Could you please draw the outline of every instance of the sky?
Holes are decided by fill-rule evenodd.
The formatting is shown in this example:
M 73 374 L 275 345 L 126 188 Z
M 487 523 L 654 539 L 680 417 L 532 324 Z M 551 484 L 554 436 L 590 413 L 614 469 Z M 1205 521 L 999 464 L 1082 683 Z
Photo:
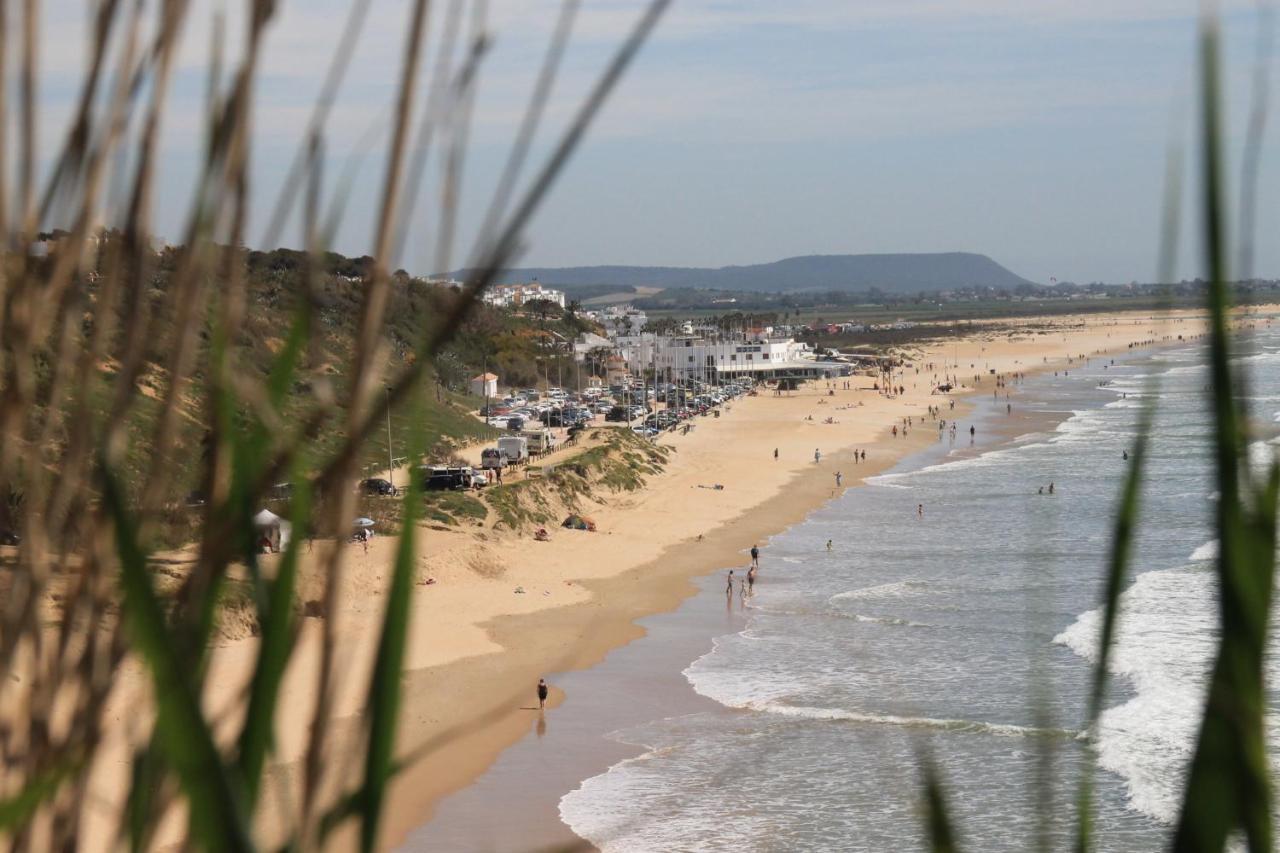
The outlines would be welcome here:
M 1151 281 L 1155 276 L 1170 151 L 1183 152 L 1179 278 L 1200 274 L 1194 142 L 1196 34 L 1201 4 L 1186 0 L 675 0 L 527 229 L 520 263 L 541 266 L 604 264 L 702 266 L 760 263 L 803 254 L 965 251 L 985 253 L 1031 281 Z M 446 141 L 464 126 L 455 239 L 447 249 L 440 240 L 445 144 L 435 144 L 397 265 L 419 274 L 464 265 L 504 164 L 561 7 L 558 0 L 434 0 L 421 89 L 425 94 L 441 60 L 456 74 L 467 40 L 446 54 L 441 38 L 453 3 L 461 31 L 489 37 L 467 123 L 465 103 L 448 110 Z M 328 199 L 342 209 L 332 247 L 350 256 L 371 252 L 390 123 L 411 3 L 406 0 L 374 0 L 325 132 Z M 283 0 L 268 35 L 256 98 L 249 244 L 263 249 L 269 212 L 307 126 L 330 56 L 338 49 L 350 2 Z M 230 34 L 240 33 L 243 2 L 194 0 L 164 128 L 155 231 L 172 240 L 182 235 L 201 150 L 212 24 L 220 13 Z M 583 0 L 549 106 L 523 173 L 528 181 L 645 6 L 640 0 Z M 41 24 L 41 147 L 48 152 L 64 129 L 86 58 L 85 0 L 48 0 Z M 1260 19 L 1254 2 L 1222 2 L 1229 174 L 1236 185 L 1255 76 Z M 1280 118 L 1270 115 L 1259 178 L 1255 275 L 1280 278 L 1279 199 Z M 293 221 L 275 243 L 300 246 L 299 228 Z

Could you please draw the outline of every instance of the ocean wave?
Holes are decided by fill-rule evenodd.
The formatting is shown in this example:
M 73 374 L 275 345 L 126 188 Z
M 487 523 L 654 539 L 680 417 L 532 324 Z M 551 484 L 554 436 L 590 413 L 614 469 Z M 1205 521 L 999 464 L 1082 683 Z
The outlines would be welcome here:
M 918 594 L 929 586 L 925 581 L 902 580 L 839 593 L 834 595 L 828 601 L 832 603 L 848 600 L 860 600 L 890 598 L 900 598 Z
M 1218 557 L 1219 545 L 1218 540 L 1214 539 L 1200 546 L 1193 551 L 1188 559 L 1194 562 L 1214 560 Z
M 872 477 L 866 478 L 864 482 L 869 485 L 885 488 L 904 490 L 910 490 L 909 486 L 904 485 L 891 481 L 903 477 L 912 472 L 902 472 L 877 475 Z
M 1217 640 L 1214 573 L 1194 568 L 1157 570 L 1140 574 L 1120 598 L 1121 611 L 1108 669 L 1127 680 L 1136 694 L 1123 704 L 1105 710 L 1099 720 L 1095 740 L 1099 765 L 1123 779 L 1132 808 L 1166 823 L 1174 818 L 1180 803 L 1180 787 L 1194 743 L 1209 670 Z M 1103 617 L 1101 607 L 1084 613 L 1053 640 L 1087 660 L 1097 663 Z
M 1081 732 L 1068 729 L 1034 727 L 972 720 L 920 717 L 865 713 L 839 709 L 787 705 L 782 703 L 765 702 L 744 704 L 744 709 L 784 716 L 814 720 L 862 723 L 959 732 L 983 733 L 1007 737 L 1049 737 L 1071 739 L 1079 737 Z
M 810 609 L 777 607 L 762 603 L 757 600 L 748 600 L 747 607 L 757 613 L 767 616 L 791 616 L 811 618 L 822 618 L 850 620 L 863 623 L 916 628 L 929 628 L 934 626 L 897 617 L 877 616 L 849 612 L 836 609 Z

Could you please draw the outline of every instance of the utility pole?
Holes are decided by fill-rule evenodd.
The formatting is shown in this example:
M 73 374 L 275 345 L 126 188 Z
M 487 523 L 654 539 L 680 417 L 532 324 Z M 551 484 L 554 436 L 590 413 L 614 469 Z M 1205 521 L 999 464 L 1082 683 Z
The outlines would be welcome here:
M 386 421 L 387 427 L 388 453 L 388 480 L 394 489 L 394 472 L 391 429 L 391 413 L 389 391 L 389 387 L 384 384 L 384 390 L 386 395 L 387 407 L 386 405 L 387 417 Z

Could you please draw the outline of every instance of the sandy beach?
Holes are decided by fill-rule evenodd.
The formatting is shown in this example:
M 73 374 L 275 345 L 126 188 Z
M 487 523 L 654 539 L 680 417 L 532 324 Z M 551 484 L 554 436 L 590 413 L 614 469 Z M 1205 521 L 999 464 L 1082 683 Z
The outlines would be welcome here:
M 739 398 L 718 418 L 700 418 L 689 435 L 666 434 L 659 440 L 672 449 L 665 470 L 634 492 L 605 493 L 584 508 L 599 526 L 595 533 L 554 528 L 549 542 L 534 541 L 531 531 L 494 530 L 491 523 L 421 530 L 403 713 L 399 733 L 400 754 L 412 758 L 394 785 L 383 826 L 383 846 L 393 846 L 429 817 L 440 798 L 469 784 L 507 747 L 531 729 L 534 685 L 543 674 L 591 666 L 611 650 L 641 635 L 636 618 L 673 608 L 696 590 L 690 579 L 747 563 L 746 552 L 836 495 L 836 471 L 845 490 L 897 463 L 902 457 L 937 440 L 937 424 L 925 414 L 932 405 L 966 432 L 964 395 L 997 393 L 995 376 L 1070 369 L 1074 361 L 1200 335 L 1203 319 L 1194 311 L 1165 317 L 1120 314 L 1021 319 L 1002 323 L 1002 330 L 921 346 L 897 380 L 906 392 L 891 398 L 874 390 L 871 376 L 814 384 L 793 393 Z M 379 536 L 365 549 L 349 547 L 342 611 L 329 615 L 338 634 L 342 680 L 329 715 L 334 724 L 334 755 L 341 754 L 341 735 L 357 732 L 395 539 Z M 321 619 L 308 618 L 284 684 L 285 703 L 277 721 L 278 753 L 268 781 L 275 796 L 291 797 L 314 701 L 314 672 L 319 660 Z M 120 806 L 117 780 L 136 734 L 129 723 L 144 683 L 134 662 L 122 674 L 108 711 L 116 720 L 94 769 L 93 795 L 101 801 L 104 816 Z M 225 720 L 251 666 L 257 643 L 250 637 L 221 644 L 212 655 L 208 706 Z M 964 386 L 948 397 L 931 394 L 935 376 L 956 375 Z M 1012 430 L 1020 416 L 1015 382 L 997 392 L 1010 394 Z M 182 824 L 175 817 L 160 840 L 176 840 Z M 854 464 L 853 450 L 866 451 L 866 461 Z M 260 818 L 270 832 L 270 808 Z M 562 699 L 553 686 L 550 707 Z M 900 435 L 904 418 L 914 427 Z

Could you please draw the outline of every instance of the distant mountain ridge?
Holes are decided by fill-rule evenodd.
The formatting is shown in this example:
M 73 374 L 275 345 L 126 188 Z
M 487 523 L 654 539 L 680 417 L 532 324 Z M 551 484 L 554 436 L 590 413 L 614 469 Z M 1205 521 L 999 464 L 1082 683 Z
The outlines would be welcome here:
M 741 291 L 776 292 L 811 290 L 862 292 L 875 287 L 887 293 L 911 293 L 973 287 L 1013 288 L 1029 282 L 985 255 L 965 252 L 929 253 L 833 255 L 800 256 L 763 264 L 707 268 L 627 266 L 596 266 L 553 268 L 515 268 L 505 271 L 499 281 L 527 281 L 535 279 L 548 286 L 614 285 L 684 289 L 689 288 Z M 466 271 L 457 271 L 454 275 L 462 278 Z

